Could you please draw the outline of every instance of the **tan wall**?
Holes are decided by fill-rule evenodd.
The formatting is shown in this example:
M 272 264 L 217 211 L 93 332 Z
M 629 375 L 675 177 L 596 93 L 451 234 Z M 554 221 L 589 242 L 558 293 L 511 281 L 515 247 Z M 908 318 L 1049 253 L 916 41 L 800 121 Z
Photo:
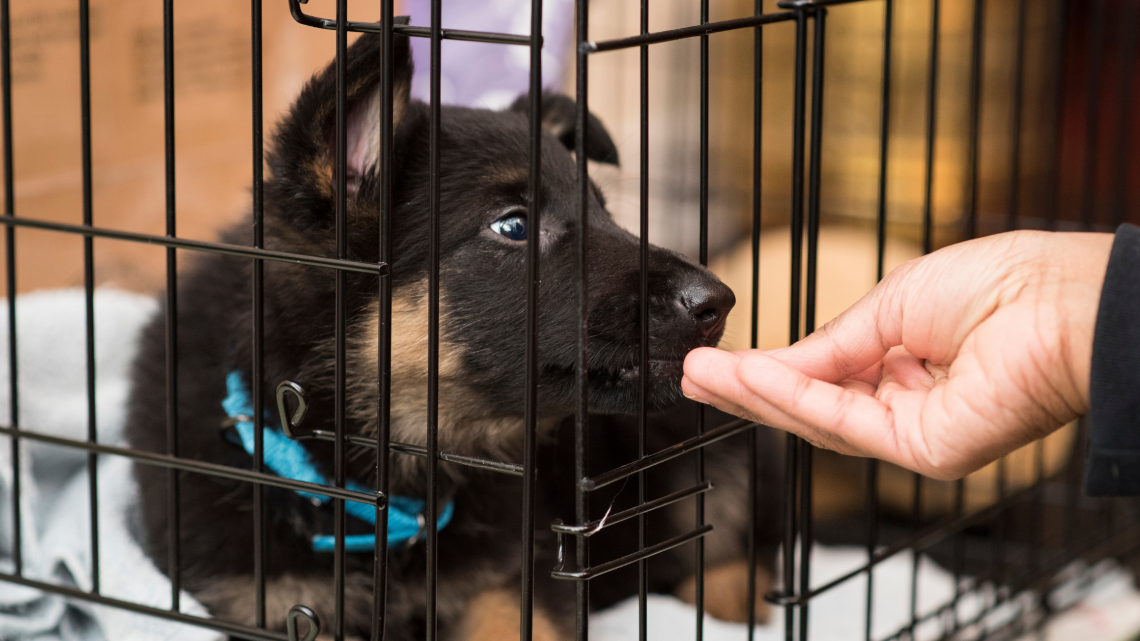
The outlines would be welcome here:
M 175 5 L 176 171 L 178 235 L 213 241 L 216 230 L 249 212 L 252 156 L 249 4 L 224 0 L 199 0 Z M 91 0 L 91 63 L 93 138 L 94 225 L 161 235 L 165 230 L 164 111 L 163 105 L 162 4 L 145 0 Z M 14 0 L 11 4 L 13 51 L 13 106 L 16 214 L 20 216 L 77 224 L 82 223 L 82 197 L 78 14 L 73 0 Z M 289 15 L 286 1 L 263 3 L 264 117 L 266 135 L 313 71 L 333 57 L 334 33 L 300 26 Z M 17 278 L 19 291 L 82 284 L 82 238 L 20 228 L 17 232 Z M 164 283 L 164 250 L 151 246 L 95 239 L 95 281 L 146 291 Z M 305 11 L 328 16 L 335 12 L 331 0 L 313 0 Z M 351 18 L 375 20 L 378 16 L 362 14 Z

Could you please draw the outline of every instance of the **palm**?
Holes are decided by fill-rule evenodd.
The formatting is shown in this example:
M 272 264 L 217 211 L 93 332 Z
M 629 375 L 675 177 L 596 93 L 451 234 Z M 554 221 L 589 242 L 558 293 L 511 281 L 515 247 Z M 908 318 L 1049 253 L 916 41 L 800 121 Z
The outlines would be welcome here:
M 1067 422 L 1076 416 L 1074 409 L 1063 414 L 1061 395 L 1047 386 L 1026 384 L 1052 351 L 1046 347 L 1038 334 L 1025 331 L 1028 310 L 1023 307 L 1002 310 L 982 322 L 955 347 L 926 343 L 911 346 L 919 354 L 954 354 L 951 358 L 923 360 L 902 346 L 893 347 L 882 361 L 878 380 L 852 381 L 848 388 L 871 395 L 889 409 L 893 421 L 882 436 L 887 457 L 903 459 L 905 466 L 933 476 L 953 476 L 966 468 L 973 469 L 1013 449 L 1047 434 L 1042 425 Z M 975 447 L 978 443 L 987 444 L 982 450 Z

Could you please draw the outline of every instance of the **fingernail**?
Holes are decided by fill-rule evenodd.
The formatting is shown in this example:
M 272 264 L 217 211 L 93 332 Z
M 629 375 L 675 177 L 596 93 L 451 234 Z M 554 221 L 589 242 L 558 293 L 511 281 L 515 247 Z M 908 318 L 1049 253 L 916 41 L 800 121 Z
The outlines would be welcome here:
M 685 390 L 685 387 L 699 388 L 699 386 L 695 385 L 688 379 L 687 375 L 682 375 L 681 387 L 682 395 L 687 399 L 707 404 L 707 401 L 703 400 L 696 394 L 691 394 Z

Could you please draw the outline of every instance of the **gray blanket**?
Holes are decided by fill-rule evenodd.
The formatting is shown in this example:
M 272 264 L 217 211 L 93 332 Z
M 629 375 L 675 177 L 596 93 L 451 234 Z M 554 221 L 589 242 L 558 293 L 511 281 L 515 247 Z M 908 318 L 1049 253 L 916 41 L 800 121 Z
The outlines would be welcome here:
M 86 358 L 84 297 L 81 290 L 37 292 L 19 297 L 17 309 L 20 426 L 26 429 L 82 441 L 87 435 Z M 21 503 L 23 576 L 89 592 L 93 588 L 87 455 L 82 451 L 26 440 L 21 441 Z M 0 640 L 117 641 L 138 640 L 219 641 L 224 636 L 211 631 L 52 594 L 0 580 Z M 129 459 L 103 455 L 98 461 L 100 592 L 103 596 L 163 608 L 170 608 L 170 583 L 135 543 L 129 529 L 135 492 Z M 95 297 L 97 428 L 100 443 L 120 444 L 129 384 L 128 370 L 138 330 L 156 308 L 151 298 L 114 290 L 100 290 Z M 10 438 L 0 436 L 0 573 L 14 571 L 12 447 Z M 7 314 L 0 314 L 0 423 L 7 425 L 10 417 Z M 183 592 L 180 605 L 184 614 L 206 616 L 204 608 Z

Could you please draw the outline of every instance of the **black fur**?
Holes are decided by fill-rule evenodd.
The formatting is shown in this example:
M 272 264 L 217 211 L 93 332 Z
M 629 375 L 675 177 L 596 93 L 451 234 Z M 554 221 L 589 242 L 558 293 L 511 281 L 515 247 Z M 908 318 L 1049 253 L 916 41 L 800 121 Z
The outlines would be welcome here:
M 441 327 L 440 448 L 519 461 L 522 436 L 526 247 L 496 234 L 489 225 L 506 214 L 534 209 L 527 196 L 528 119 L 523 100 L 503 113 L 446 106 L 442 111 L 440 237 Z M 573 586 L 548 579 L 555 552 L 549 521 L 573 518 L 572 424 L 577 315 L 574 288 L 577 227 L 573 104 L 567 97 L 545 94 L 542 154 L 542 247 L 539 336 L 541 449 L 538 536 L 539 605 L 562 630 L 572 626 Z M 178 282 L 178 455 L 247 469 L 250 456 L 223 436 L 225 376 L 235 368 L 250 378 L 252 260 L 230 256 L 193 256 Z M 394 440 L 423 441 L 425 426 L 419 314 L 427 305 L 429 181 L 429 109 L 407 98 L 412 68 L 407 39 L 396 37 L 394 66 L 397 115 L 393 166 L 394 344 L 392 413 Z M 605 414 L 634 414 L 638 407 L 639 318 L 638 241 L 611 221 L 597 188 L 592 186 L 589 207 L 590 400 L 595 473 L 636 456 L 635 420 Z M 334 75 L 332 66 L 312 79 L 280 126 L 268 157 L 271 176 L 265 183 L 266 246 L 272 249 L 325 256 L 336 255 L 333 170 Z M 467 601 L 481 591 L 518 585 L 521 488 L 518 478 L 441 464 L 441 498 L 455 500 L 455 520 L 439 534 L 440 622 L 442 638 L 456 638 Z M 285 378 L 301 382 L 311 398 L 304 429 L 333 429 L 335 280 L 332 270 L 265 262 L 265 408 L 273 407 L 272 388 Z M 252 490 L 248 484 L 181 472 L 181 574 L 183 586 L 219 615 L 251 624 L 253 598 L 239 588 L 253 573 Z M 732 295 L 711 273 L 674 252 L 650 249 L 650 408 L 659 410 L 678 406 L 681 358 L 692 348 L 718 342 Z M 331 513 L 284 489 L 265 489 L 267 575 L 273 585 L 268 624 L 281 630 L 285 607 L 324 593 L 328 600 L 310 604 L 331 626 L 331 555 L 311 551 L 310 536 L 332 531 Z M 366 35 L 350 48 L 348 69 L 349 141 L 348 258 L 373 263 L 379 258 L 378 175 L 367 118 L 380 82 L 379 37 Z M 349 389 L 347 430 L 371 435 L 376 429 L 377 374 L 374 347 L 378 278 L 351 272 L 345 276 Z M 135 367 L 127 433 L 132 447 L 167 452 L 165 319 L 162 313 L 146 328 Z M 387 639 L 423 638 L 425 551 L 420 544 L 389 551 Z M 140 464 L 135 472 L 141 491 L 139 539 L 159 567 L 168 569 L 167 470 Z M 745 513 L 746 475 L 738 444 L 709 449 L 710 473 L 725 487 L 710 494 L 710 512 Z M 348 633 L 366 638 L 371 626 L 371 554 L 349 554 L 347 563 L 346 620 Z M 422 498 L 427 488 L 421 460 L 393 453 L 391 493 Z M 653 589 L 670 590 L 693 569 L 689 547 L 653 561 Z M 742 518 L 730 518 L 709 545 L 712 561 L 742 556 L 747 541 Z M 653 422 L 651 450 L 691 436 L 690 409 Z M 651 543 L 682 532 L 691 526 L 690 503 L 651 516 Z M 595 605 L 604 605 L 637 590 L 629 570 L 595 583 Z M 599 121 L 590 116 L 587 150 L 594 160 L 617 163 L 617 150 Z M 651 473 L 650 498 L 691 485 L 690 472 L 677 472 L 679 463 Z M 375 476 L 373 451 L 349 449 L 348 477 L 369 485 Z M 629 552 L 628 527 L 596 540 L 595 561 Z M 763 566 L 770 567 L 775 536 L 774 521 L 759 540 Z M 316 458 L 331 472 L 331 445 L 306 442 Z M 228 243 L 249 243 L 251 230 L 245 224 L 223 235 Z M 599 492 L 595 507 L 604 511 L 611 492 Z M 350 533 L 367 531 L 349 518 Z M 776 470 L 764 455 L 764 474 Z M 618 506 L 636 495 L 626 489 Z

